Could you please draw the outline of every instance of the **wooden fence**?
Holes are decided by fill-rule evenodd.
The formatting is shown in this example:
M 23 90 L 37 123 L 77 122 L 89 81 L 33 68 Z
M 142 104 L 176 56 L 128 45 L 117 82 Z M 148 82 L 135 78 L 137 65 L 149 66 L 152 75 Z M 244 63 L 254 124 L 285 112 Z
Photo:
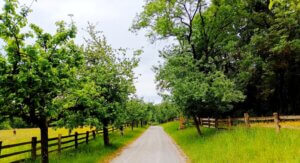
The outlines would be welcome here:
M 56 152 L 61 153 L 62 150 L 68 149 L 74 147 L 76 150 L 78 147 L 78 145 L 83 144 L 88 144 L 90 140 L 96 139 L 96 135 L 101 134 L 104 132 L 101 130 L 95 131 L 97 130 L 92 130 L 94 131 L 86 131 L 85 133 L 81 133 L 75 132 L 75 134 L 66 136 L 61 136 L 63 135 L 59 134 L 58 137 L 50 138 L 48 140 L 48 146 L 49 148 L 55 146 L 57 146 L 57 148 L 49 151 L 49 153 Z M 38 138 L 36 137 L 32 137 L 32 140 L 27 142 L 18 143 L 16 144 L 2 145 L 3 143 L 4 142 L 0 141 L 0 161 L 1 163 L 1 159 L 26 153 L 31 153 L 31 159 L 35 161 L 38 156 L 37 151 L 41 150 L 40 146 L 37 145 L 41 143 L 41 141 L 36 139 Z M 23 146 L 26 145 L 30 145 L 31 143 L 31 148 L 26 150 L 10 153 L 8 153 L 1 155 L 1 150 L 6 149 Z M 112 127 L 113 128 L 109 128 L 109 132 L 112 132 L 116 130 L 116 128 Z M 16 161 L 14 162 L 20 162 L 30 158 L 24 158 L 24 159 Z M 73 143 L 70 145 L 68 144 Z
M 244 113 L 244 117 L 237 118 L 233 118 L 229 117 L 225 119 L 209 118 L 201 118 L 199 119 L 200 123 L 201 126 L 205 127 L 214 128 L 225 129 L 229 129 L 234 125 L 239 124 L 243 124 L 247 127 L 251 127 L 251 122 L 269 122 L 274 123 L 274 128 L 275 126 L 276 131 L 280 131 L 281 125 L 280 127 L 280 122 L 283 121 L 296 121 L 300 120 L 300 115 L 282 115 L 282 116 L 277 113 L 273 113 L 273 116 L 261 117 L 250 117 L 248 113 Z
M 204 127 L 213 128 L 218 128 L 218 120 L 214 118 L 208 118 L 210 117 L 206 118 L 200 118 L 200 125 Z

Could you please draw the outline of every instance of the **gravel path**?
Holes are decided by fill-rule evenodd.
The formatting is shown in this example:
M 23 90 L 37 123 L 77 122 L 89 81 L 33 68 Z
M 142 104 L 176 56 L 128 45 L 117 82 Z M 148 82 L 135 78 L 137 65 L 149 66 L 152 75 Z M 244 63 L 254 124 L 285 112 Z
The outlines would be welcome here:
M 172 141 L 170 137 L 165 133 L 162 127 L 155 126 L 151 126 L 147 131 L 132 144 L 125 148 L 121 154 L 113 160 L 112 159 L 112 163 L 185 163 L 186 161 L 179 151 L 176 146 Z

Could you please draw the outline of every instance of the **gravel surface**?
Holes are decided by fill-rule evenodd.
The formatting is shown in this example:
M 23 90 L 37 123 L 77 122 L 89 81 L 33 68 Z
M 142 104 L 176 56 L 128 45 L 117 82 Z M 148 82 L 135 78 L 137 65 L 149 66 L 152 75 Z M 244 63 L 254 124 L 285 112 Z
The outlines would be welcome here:
M 122 153 L 113 160 L 110 162 L 115 163 L 183 163 L 187 162 L 169 136 L 165 133 L 162 127 L 155 126 L 151 126 L 147 131 L 132 144 L 125 148 Z

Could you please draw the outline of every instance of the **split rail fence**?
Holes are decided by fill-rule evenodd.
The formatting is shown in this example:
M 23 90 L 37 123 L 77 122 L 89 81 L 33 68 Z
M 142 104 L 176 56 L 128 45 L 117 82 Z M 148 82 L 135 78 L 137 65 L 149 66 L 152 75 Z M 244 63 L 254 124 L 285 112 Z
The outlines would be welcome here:
M 61 151 L 66 149 L 73 148 L 77 149 L 80 144 L 88 144 L 90 140 L 96 139 L 96 135 L 103 134 L 103 130 L 93 130 L 91 131 L 86 131 L 85 133 L 81 133 L 75 132 L 75 134 L 71 135 L 63 136 L 59 133 L 58 137 L 50 138 L 48 140 L 48 146 L 50 150 L 50 147 L 57 146 L 57 148 L 48 151 L 51 153 L 56 152 L 61 153 Z M 39 144 L 42 142 L 36 138 L 38 137 L 34 137 L 33 136 L 31 141 L 14 144 L 5 145 L 4 146 L 2 141 L 0 141 L 0 161 L 1 163 L 1 159 L 13 156 L 20 155 L 26 153 L 31 153 L 31 158 L 33 160 L 37 160 L 35 159 L 41 155 L 37 152 L 42 149 L 41 148 Z M 9 153 L 1 154 L 1 152 L 5 149 L 9 149 L 17 147 L 22 147 L 23 145 L 24 149 L 26 145 L 31 145 L 30 149 Z M 113 132 L 117 129 L 113 127 L 112 127 L 108 129 L 109 132 Z M 26 158 L 19 160 L 13 162 L 20 162 L 30 158 Z
M 273 116 L 261 117 L 250 117 L 248 113 L 244 113 L 244 117 L 237 118 L 233 118 L 229 117 L 225 119 L 209 118 L 200 118 L 199 121 L 201 126 L 211 128 L 226 129 L 230 129 L 233 125 L 242 124 L 244 123 L 246 127 L 250 127 L 251 122 L 273 122 L 275 127 L 276 131 L 280 131 L 281 125 L 280 127 L 280 122 L 283 121 L 299 121 L 300 119 L 300 115 L 282 115 L 282 116 L 277 113 L 273 113 Z

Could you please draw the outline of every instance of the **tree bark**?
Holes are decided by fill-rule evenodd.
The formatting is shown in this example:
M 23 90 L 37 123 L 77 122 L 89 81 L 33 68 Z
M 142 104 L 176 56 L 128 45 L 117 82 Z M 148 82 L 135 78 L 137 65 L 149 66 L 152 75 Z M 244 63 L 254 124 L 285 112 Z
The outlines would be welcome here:
M 41 151 L 42 159 L 42 163 L 49 163 L 48 150 L 48 123 L 46 118 L 42 118 L 41 122 L 40 123 L 41 142 Z
M 124 134 L 124 129 L 123 124 L 120 128 L 121 134 L 122 137 Z
M 198 121 L 196 116 L 194 114 L 193 118 L 197 131 L 200 136 L 201 134 L 201 129 L 200 131 L 199 121 Z
M 132 131 L 134 127 L 134 121 L 132 121 L 131 126 Z
M 103 138 L 104 144 L 105 146 L 109 146 L 110 145 L 109 138 L 108 124 L 108 120 L 104 120 L 103 123 Z

